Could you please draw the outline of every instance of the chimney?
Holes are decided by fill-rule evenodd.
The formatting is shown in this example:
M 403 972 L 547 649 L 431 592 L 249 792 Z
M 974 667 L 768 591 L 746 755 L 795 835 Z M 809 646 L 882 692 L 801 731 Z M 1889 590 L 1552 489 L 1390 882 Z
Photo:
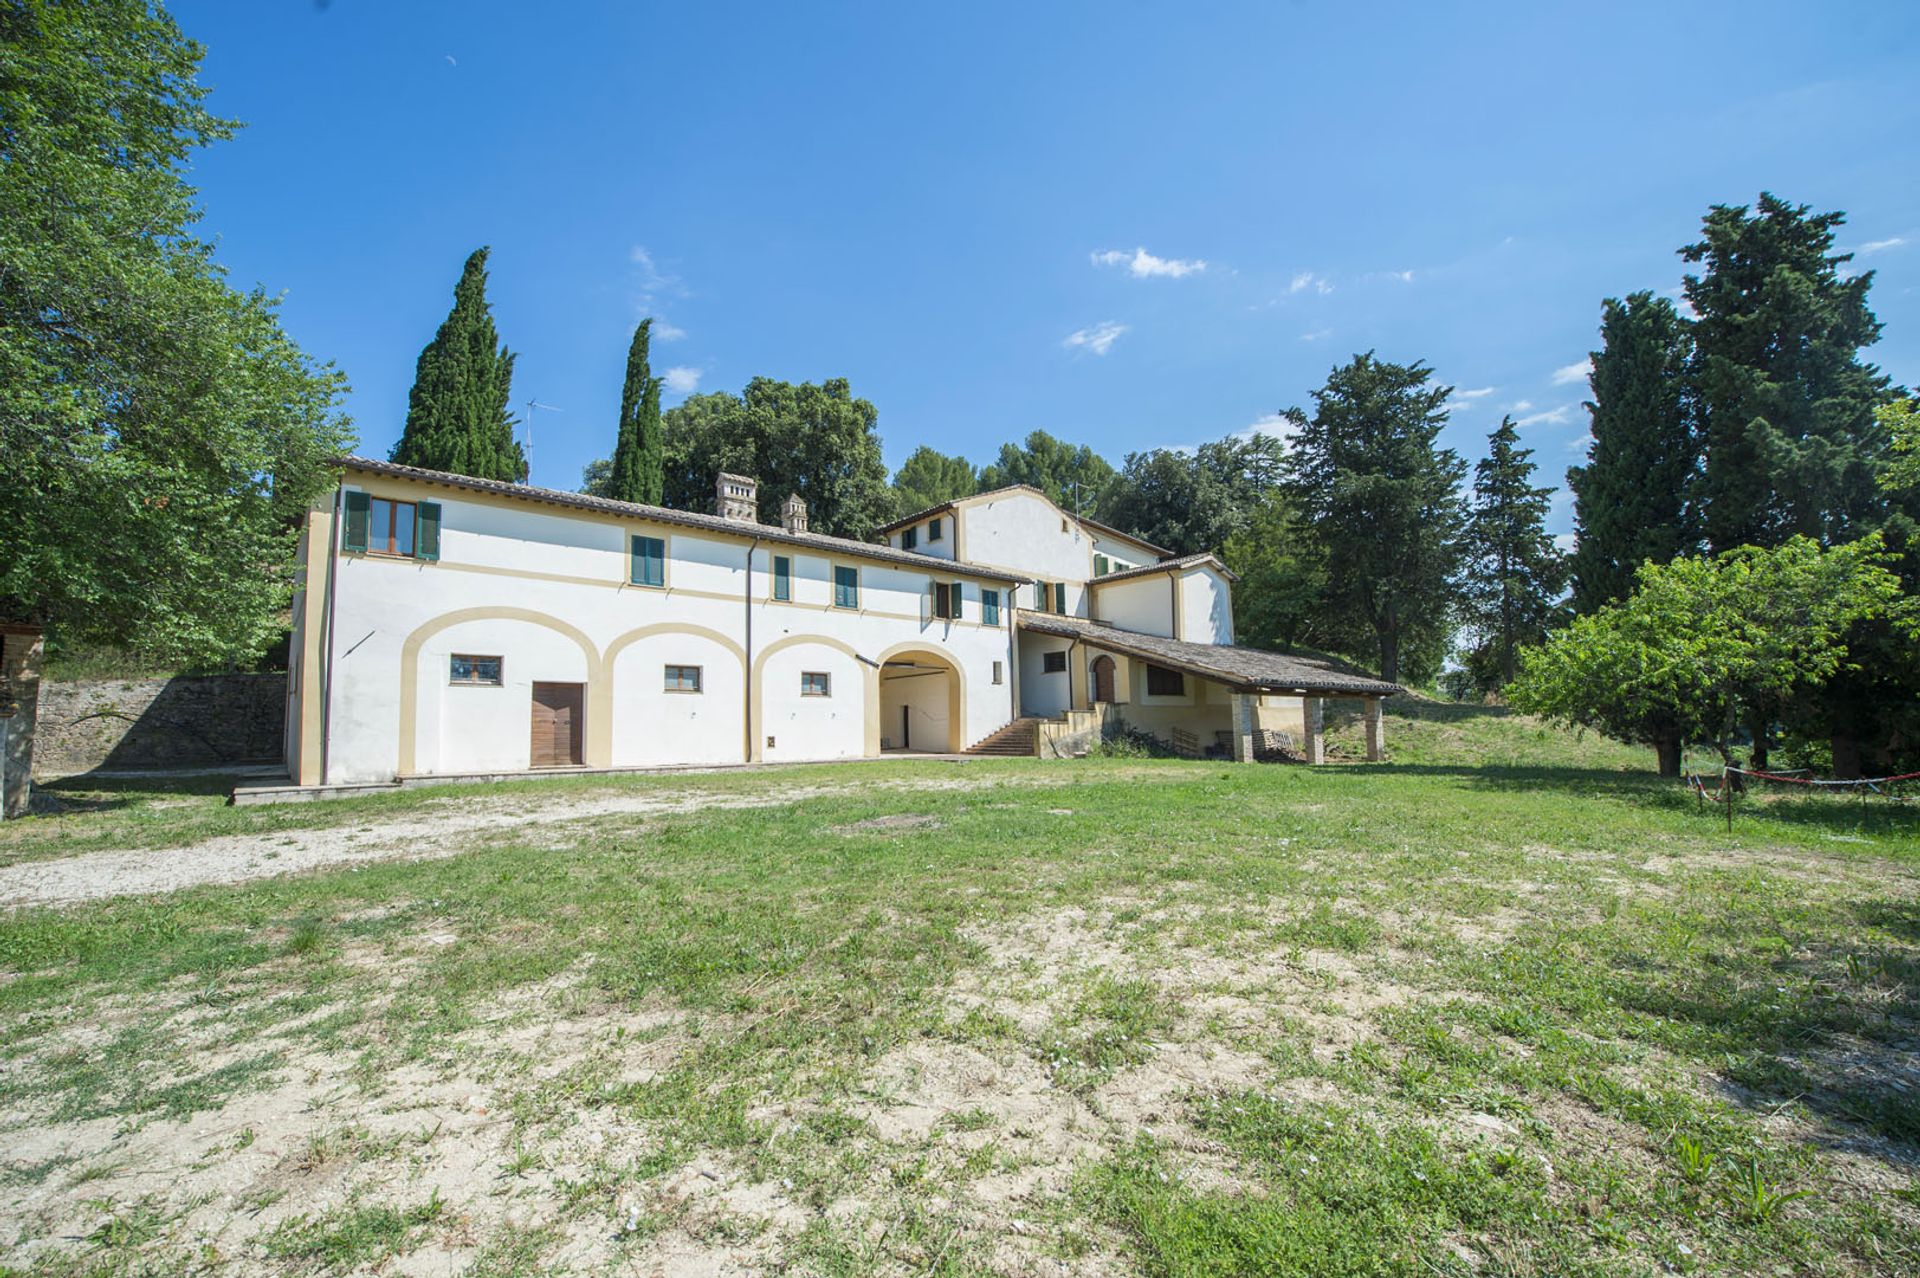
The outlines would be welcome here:
M 757 479 L 722 472 L 717 475 L 713 513 L 726 519 L 758 524 Z
M 782 502 L 781 513 L 781 525 L 787 533 L 804 533 L 808 531 L 806 502 L 795 494 L 791 494 Z

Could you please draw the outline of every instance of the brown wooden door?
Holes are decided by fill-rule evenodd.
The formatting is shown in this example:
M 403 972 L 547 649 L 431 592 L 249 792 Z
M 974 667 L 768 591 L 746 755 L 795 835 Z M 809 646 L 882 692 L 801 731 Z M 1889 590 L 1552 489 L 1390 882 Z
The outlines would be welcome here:
M 1115 675 L 1115 664 L 1111 656 L 1101 655 L 1092 662 L 1092 671 L 1094 678 L 1094 694 L 1093 699 L 1097 702 L 1112 703 L 1115 699 L 1114 679 Z
M 578 683 L 534 682 L 532 687 L 531 739 L 531 767 L 538 768 L 578 765 L 583 762 L 584 685 Z

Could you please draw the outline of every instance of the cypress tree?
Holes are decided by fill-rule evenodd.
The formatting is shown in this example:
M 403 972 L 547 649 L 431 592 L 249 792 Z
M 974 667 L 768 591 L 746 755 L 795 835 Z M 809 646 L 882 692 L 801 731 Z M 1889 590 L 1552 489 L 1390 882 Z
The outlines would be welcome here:
M 1704 219 L 1702 240 L 1681 250 L 1682 259 L 1704 266 L 1700 274 L 1685 276 L 1686 295 L 1695 312 L 1693 369 L 1703 417 L 1706 455 L 1702 482 L 1705 537 L 1715 552 L 1749 544 L 1771 547 L 1798 533 L 1828 544 L 1863 533 L 1877 510 L 1875 476 L 1885 448 L 1885 434 L 1872 412 L 1885 397 L 1889 379 L 1858 359 L 1859 350 L 1877 340 L 1881 326 L 1865 302 L 1873 273 L 1843 278 L 1840 271 L 1852 255 L 1833 253 L 1835 230 L 1846 221 L 1842 212 L 1816 214 L 1762 192 L 1755 209 L 1715 205 Z
M 418 359 L 403 435 L 389 456 L 393 462 L 487 479 L 518 483 L 527 479 L 526 458 L 513 433 L 514 421 L 508 410 L 514 356 L 500 344 L 485 294 L 489 250 L 483 246 L 468 258 L 456 288 L 453 309 Z
M 1404 668 L 1416 679 L 1432 674 L 1444 654 L 1457 600 L 1465 509 L 1458 488 L 1467 468 L 1452 450 L 1436 446 L 1453 388 L 1431 384 L 1432 369 L 1422 363 L 1404 365 L 1378 360 L 1370 351 L 1333 370 L 1324 386 L 1313 393 L 1316 406 L 1311 418 L 1297 408 L 1287 413 L 1297 428 L 1286 460 L 1290 484 L 1313 535 L 1325 552 L 1329 622 L 1372 639 L 1383 679 L 1397 682 Z
M 1517 672 L 1517 649 L 1544 641 L 1563 611 L 1559 602 L 1567 581 L 1567 561 L 1544 527 L 1553 488 L 1533 486 L 1532 450 L 1518 447 L 1519 430 L 1510 417 L 1505 417 L 1490 437 L 1488 456 L 1475 464 L 1474 505 L 1467 531 L 1468 560 L 1465 588 L 1468 615 L 1483 638 L 1466 663 L 1479 686 L 1490 691 L 1512 682 Z
M 1691 347 L 1686 325 L 1668 300 L 1641 292 L 1603 302 L 1602 349 L 1592 353 L 1591 443 L 1586 466 L 1571 468 L 1566 478 L 1575 498 L 1576 547 L 1571 561 L 1574 609 L 1585 616 L 1632 593 L 1636 569 L 1646 561 L 1665 563 L 1696 548 L 1697 540 L 1688 502 L 1699 456 L 1688 372 Z
M 616 443 L 603 495 L 620 501 L 658 505 L 662 497 L 664 481 L 664 448 L 660 402 L 661 382 L 650 374 L 649 354 L 651 318 L 640 322 L 632 338 L 626 367 Z

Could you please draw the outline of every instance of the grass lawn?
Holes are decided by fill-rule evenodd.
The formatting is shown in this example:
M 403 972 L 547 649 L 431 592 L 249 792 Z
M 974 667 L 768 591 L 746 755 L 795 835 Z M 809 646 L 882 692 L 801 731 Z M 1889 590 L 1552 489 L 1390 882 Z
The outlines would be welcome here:
M 0 830 L 0 864 L 14 873 L 112 849 L 182 857 L 209 839 L 355 837 L 393 828 L 456 841 L 463 852 L 0 915 L 0 1274 L 1144 1274 L 1148 1275 L 1901 1274 L 1920 1272 L 1920 811 L 1878 803 L 1787 796 L 1743 805 L 1733 827 L 1645 769 L 1651 756 L 1511 718 L 1388 719 L 1393 764 L 1312 768 L 1127 760 L 875 765 L 414 792 L 337 804 L 227 810 L 214 792 L 65 791 L 71 810 Z M 436 834 L 425 816 L 473 805 L 687 796 L 717 800 L 681 810 L 609 811 Z M 716 801 L 777 792 L 760 807 Z

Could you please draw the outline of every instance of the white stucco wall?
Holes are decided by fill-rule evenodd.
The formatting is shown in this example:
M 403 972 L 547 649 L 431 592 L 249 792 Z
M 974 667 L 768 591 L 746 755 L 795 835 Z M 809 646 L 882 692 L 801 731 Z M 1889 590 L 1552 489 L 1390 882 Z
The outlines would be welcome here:
M 1068 615 L 1086 616 L 1085 582 L 1091 575 L 1091 538 L 1077 522 L 1064 517 L 1053 504 L 1035 493 L 1018 492 L 964 506 L 956 513 L 964 523 L 965 555 L 969 562 L 1007 570 L 1035 579 L 1067 583 Z M 1034 595 L 1030 586 L 1020 589 L 1021 607 L 1034 607 Z
M 755 743 L 769 760 L 859 757 L 877 741 L 878 700 L 871 665 L 906 647 L 935 652 L 958 667 L 964 689 L 962 729 L 967 743 L 980 740 L 1011 718 L 1009 688 L 991 681 L 991 663 L 1013 660 L 1007 625 L 983 626 L 979 594 L 984 583 L 956 568 L 930 572 L 825 550 L 761 542 L 754 551 L 751 590 L 745 568 L 752 526 L 738 536 L 601 518 L 465 495 L 458 490 L 375 476 L 364 485 L 377 495 L 441 503 L 441 559 L 437 563 L 359 555 L 337 556 L 326 781 L 386 781 L 407 765 L 416 774 L 516 770 L 528 766 L 532 681 L 585 683 L 585 762 L 613 766 L 740 761 L 748 746 L 747 690 L 754 661 L 760 664 L 752 695 L 761 722 Z M 667 540 L 666 587 L 628 585 L 627 537 L 638 532 Z M 504 687 L 448 686 L 448 659 L 453 652 L 503 657 Z M 961 619 L 932 619 L 925 614 L 928 581 L 964 581 Z M 857 566 L 861 578 L 857 609 L 832 606 L 833 565 Z M 664 691 L 665 664 L 701 665 L 704 683 L 699 695 Z M 772 600 L 771 560 L 777 553 L 793 561 L 793 600 Z M 800 671 L 821 669 L 834 675 L 832 698 L 802 698 Z M 320 639 L 312 618 L 303 618 L 302 638 Z M 402 757 L 411 719 L 411 761 Z
M 1203 565 L 1183 571 L 1180 591 L 1182 612 L 1180 638 L 1192 642 L 1229 645 L 1234 642 L 1230 582 L 1214 568 Z
M 1156 574 L 1100 585 L 1094 588 L 1096 616 L 1121 628 L 1158 636 L 1172 637 L 1173 595 L 1174 589 L 1170 575 Z
M 1044 671 L 1044 654 L 1050 652 L 1067 652 L 1072 646 L 1072 640 L 1033 633 L 1024 633 L 1019 645 L 1021 711 L 1023 715 L 1054 716 L 1071 708 L 1071 675 L 1067 670 L 1050 674 Z

